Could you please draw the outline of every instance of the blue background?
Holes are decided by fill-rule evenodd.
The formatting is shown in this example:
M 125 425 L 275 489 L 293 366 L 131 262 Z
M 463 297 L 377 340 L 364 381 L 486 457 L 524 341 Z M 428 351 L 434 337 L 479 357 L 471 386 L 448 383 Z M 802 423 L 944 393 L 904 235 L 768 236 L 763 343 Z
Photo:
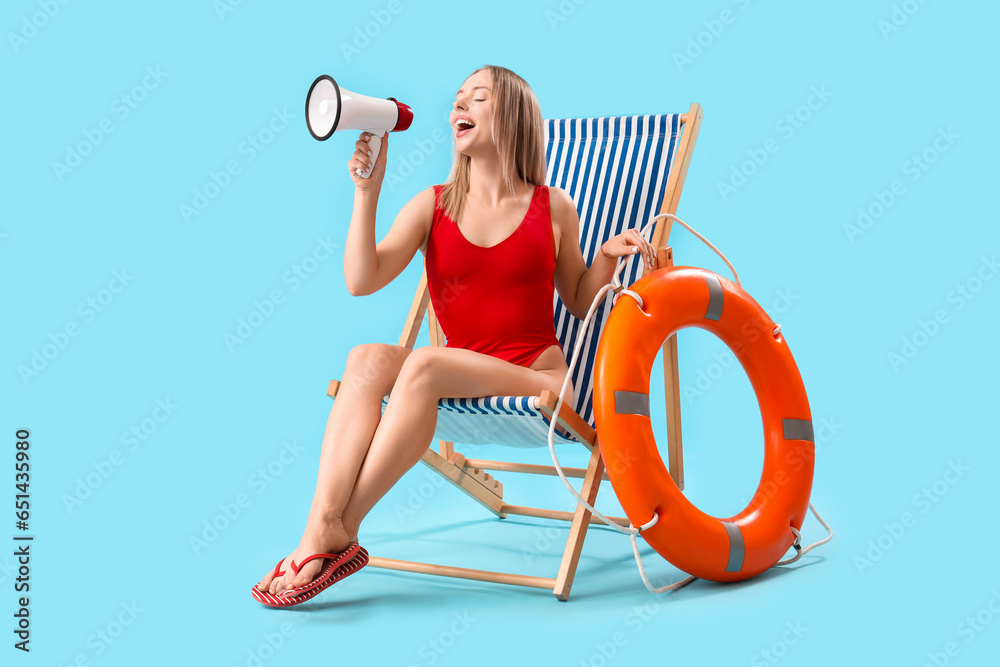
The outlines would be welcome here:
M 12 649 L 15 558 L 0 555 L 3 664 L 245 665 L 347 660 L 391 665 L 550 664 L 989 664 L 1000 644 L 1000 577 L 987 509 L 995 505 L 997 324 L 1000 283 L 990 267 L 1000 244 L 993 195 L 997 170 L 995 2 L 869 2 L 557 3 L 287 2 L 69 3 L 16 0 L 3 7 L 4 163 L 0 256 L 4 319 L 0 387 L 4 542 L 13 546 L 13 440 L 17 427 L 32 431 L 31 654 Z M 411 130 L 392 137 L 378 223 L 380 237 L 408 198 L 447 177 L 452 148 L 444 115 L 464 77 L 486 62 L 508 66 L 532 84 L 547 118 L 678 112 L 700 102 L 706 111 L 678 213 L 728 253 L 746 287 L 783 326 L 810 395 L 819 438 L 813 501 L 838 534 L 792 567 L 729 586 L 700 581 L 659 599 L 642 588 L 625 537 L 599 528 L 590 533 L 569 603 L 541 591 L 365 569 L 298 610 L 275 611 L 252 601 L 248 590 L 299 540 L 314 483 L 319 446 L 330 403 L 324 391 L 357 343 L 397 341 L 422 268 L 419 259 L 379 294 L 354 299 L 344 287 L 342 258 L 353 193 L 345 164 L 355 137 L 343 132 L 322 145 L 310 138 L 301 115 L 305 92 L 315 76 L 328 72 L 349 90 L 406 101 L 417 114 Z M 552 576 L 565 528 L 518 517 L 499 523 L 418 465 L 381 501 L 362 528 L 361 541 L 373 554 Z M 760 418 L 749 382 L 721 343 L 700 330 L 679 334 L 688 496 L 705 510 L 725 517 L 740 510 L 755 488 L 762 462 Z M 505 476 L 509 501 L 571 510 L 573 501 L 557 482 Z M 223 337 L 276 289 L 284 299 L 245 342 L 229 349 Z M 672 236 L 677 262 L 726 271 L 697 241 L 678 228 Z M 323 242 L 338 248 L 298 285 L 287 276 Z M 684 575 L 643 547 L 656 584 Z M 53 166 L 82 143 L 85 155 L 67 171 Z M 36 375 L 22 373 L 47 344 L 50 358 Z M 197 215 L 182 215 L 198 191 L 211 196 Z M 760 166 L 743 164 L 766 145 L 777 147 Z M 175 406 L 161 424 L 152 420 L 159 401 Z M 804 526 L 806 542 L 823 536 L 812 516 Z M 607 485 L 598 507 L 620 512 Z M 871 211 L 872 222 L 854 230 L 860 209 Z M 564 462 L 580 466 L 583 455 L 566 450 Z M 144 440 L 122 439 L 145 424 Z M 521 459 L 545 463 L 544 450 Z M 218 176 L 232 160 L 239 173 Z

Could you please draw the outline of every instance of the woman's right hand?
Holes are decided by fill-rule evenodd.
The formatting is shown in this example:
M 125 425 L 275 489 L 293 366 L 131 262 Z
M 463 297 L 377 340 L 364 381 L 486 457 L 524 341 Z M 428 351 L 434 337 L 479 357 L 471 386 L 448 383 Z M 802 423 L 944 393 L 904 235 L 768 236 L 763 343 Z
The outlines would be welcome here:
M 356 149 L 348 163 L 350 176 L 358 190 L 379 192 L 384 177 L 389 131 L 381 139 L 381 148 L 373 169 L 368 178 L 362 178 L 357 174 L 357 170 L 366 171 L 371 163 L 371 149 L 367 142 L 370 137 L 370 133 L 362 132 L 356 144 Z

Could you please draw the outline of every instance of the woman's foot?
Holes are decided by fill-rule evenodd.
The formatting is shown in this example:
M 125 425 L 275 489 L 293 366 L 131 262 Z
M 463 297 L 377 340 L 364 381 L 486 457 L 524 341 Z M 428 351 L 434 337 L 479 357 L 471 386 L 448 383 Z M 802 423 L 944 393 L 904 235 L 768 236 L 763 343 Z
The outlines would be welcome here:
M 340 520 L 324 522 L 309 522 L 300 542 L 294 551 L 285 558 L 278 570 L 284 573 L 274 577 L 274 570 L 268 573 L 262 581 L 257 585 L 257 589 L 277 595 L 286 590 L 307 584 L 313 580 L 320 571 L 326 559 L 319 558 L 308 561 L 296 574 L 291 566 L 292 562 L 299 564 L 311 555 L 319 553 L 338 553 L 344 551 L 352 541 L 356 541 L 357 535 L 348 533 Z

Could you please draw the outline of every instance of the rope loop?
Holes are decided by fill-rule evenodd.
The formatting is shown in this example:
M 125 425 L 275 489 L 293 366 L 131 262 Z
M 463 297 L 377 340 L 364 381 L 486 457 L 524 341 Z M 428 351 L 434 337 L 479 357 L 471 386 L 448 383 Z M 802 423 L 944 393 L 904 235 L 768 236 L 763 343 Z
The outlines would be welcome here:
M 639 526 L 636 530 L 637 534 L 641 534 L 643 531 L 648 529 L 654 526 L 657 522 L 659 518 L 658 513 L 654 512 L 652 519 L 648 522 Z
M 622 294 L 626 294 L 634 298 L 637 302 L 640 310 L 644 310 L 644 304 L 640 296 L 635 292 L 629 289 L 623 287 L 620 294 L 616 293 L 615 297 L 613 299 L 613 305 L 616 304 L 621 295 Z

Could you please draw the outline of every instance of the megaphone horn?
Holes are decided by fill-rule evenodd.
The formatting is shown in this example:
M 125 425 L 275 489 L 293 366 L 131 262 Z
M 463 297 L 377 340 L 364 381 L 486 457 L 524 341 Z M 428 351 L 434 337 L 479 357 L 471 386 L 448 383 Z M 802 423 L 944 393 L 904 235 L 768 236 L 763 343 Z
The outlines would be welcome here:
M 305 110 L 308 129 L 315 139 L 325 141 L 337 130 L 363 130 L 370 134 L 368 143 L 372 153 L 371 162 L 374 167 L 380 151 L 382 138 L 387 131 L 404 131 L 411 125 L 413 114 L 410 107 L 391 98 L 385 100 L 354 93 L 340 87 L 333 78 L 327 75 L 321 75 L 312 84 L 307 95 Z M 355 172 L 362 178 L 369 178 L 372 168 L 360 170 Z

